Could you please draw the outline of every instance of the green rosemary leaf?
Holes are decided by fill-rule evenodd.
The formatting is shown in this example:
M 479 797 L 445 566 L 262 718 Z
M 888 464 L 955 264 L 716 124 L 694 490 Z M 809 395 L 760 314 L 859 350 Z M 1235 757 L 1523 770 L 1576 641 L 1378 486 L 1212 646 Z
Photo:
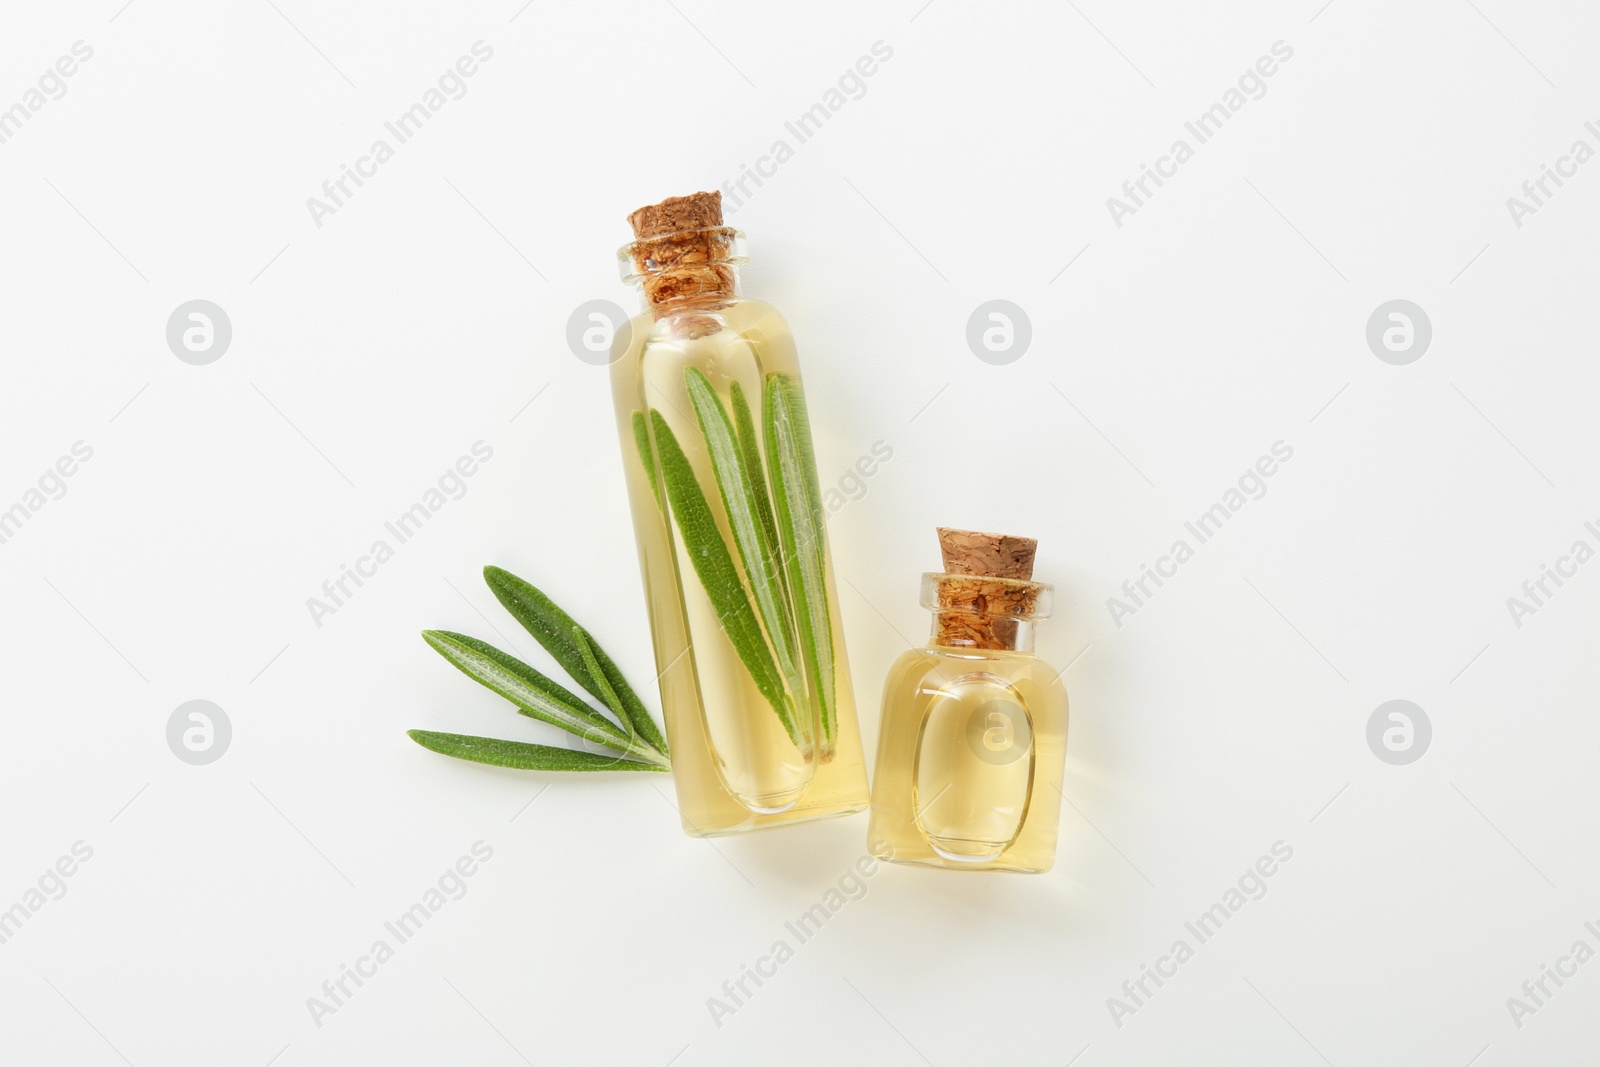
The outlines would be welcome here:
M 521 713 L 544 721 L 595 742 L 647 760 L 665 762 L 660 754 L 636 741 L 587 705 L 577 696 L 525 663 L 485 643 L 463 635 L 442 631 L 423 631 L 425 641 L 466 675 L 514 703 Z
M 632 416 L 632 425 L 635 442 L 644 470 L 659 509 L 663 505 L 661 490 L 656 471 L 654 457 L 650 444 L 646 419 L 643 411 L 633 411 Z
M 729 384 L 737 439 L 746 474 L 755 485 L 751 490 L 765 535 L 765 542 L 776 555 L 779 542 L 773 511 L 763 476 L 764 466 L 752 412 L 741 386 L 736 380 Z M 786 605 L 788 592 L 784 585 L 786 578 L 780 565 L 776 568 L 780 585 L 783 589 Z
M 604 672 L 595 655 L 594 648 L 586 633 L 581 627 L 574 624 L 571 631 L 574 643 L 582 656 L 590 677 L 598 684 L 602 691 L 602 699 L 614 714 L 621 725 L 637 740 L 637 735 L 617 694 L 606 678 Z
M 465 760 L 498 766 L 519 769 L 558 771 L 668 771 L 664 764 L 648 763 L 600 754 L 543 745 L 475 736 L 410 729 L 408 736 L 421 746 L 435 752 Z
M 785 593 L 780 583 L 781 566 L 774 541 L 769 540 L 758 509 L 767 504 L 765 480 L 758 485 L 762 469 L 758 464 L 753 470 L 745 464 L 734 435 L 734 426 L 705 374 L 692 366 L 685 372 L 687 390 L 701 428 L 730 527 L 774 655 L 791 694 L 800 697 L 805 689 L 793 650 L 794 634 Z
M 684 547 L 729 640 L 759 690 L 776 711 L 788 735 L 797 747 L 804 747 L 787 694 L 743 585 L 694 470 L 661 412 L 651 410 L 652 428 L 667 497 L 683 539 Z
M 619 699 L 634 733 L 663 756 L 669 753 L 667 742 L 621 671 L 587 631 L 583 631 L 604 676 L 592 674 L 573 638 L 573 628 L 582 629 L 570 616 L 533 585 L 501 568 L 490 566 L 484 569 L 485 581 L 499 601 L 579 685 L 597 699 L 604 701 L 607 685 Z
M 767 377 L 764 392 L 764 416 L 769 474 L 798 633 L 810 683 L 809 689 L 821 724 L 823 753 L 831 752 L 836 730 L 834 701 L 835 669 L 826 580 L 824 517 L 803 394 L 794 377 L 774 372 Z

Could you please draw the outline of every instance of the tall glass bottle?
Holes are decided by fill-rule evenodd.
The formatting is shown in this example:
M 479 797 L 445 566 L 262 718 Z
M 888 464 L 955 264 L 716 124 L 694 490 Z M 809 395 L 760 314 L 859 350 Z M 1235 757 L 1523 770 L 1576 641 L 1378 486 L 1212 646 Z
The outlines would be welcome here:
M 624 279 L 642 288 L 645 308 L 615 340 L 611 373 L 615 410 L 649 613 L 680 816 L 688 834 L 712 835 L 840 815 L 867 807 L 867 783 L 807 417 L 792 334 L 775 307 L 739 296 L 736 269 L 745 261 L 743 233 L 722 226 L 720 193 L 700 193 L 641 209 L 629 217 L 637 240 L 620 251 Z
M 1031 581 L 1034 540 L 941 528 L 947 572 L 923 575 L 921 603 L 934 612 L 933 635 L 927 647 L 906 651 L 886 676 L 869 830 L 869 851 L 880 859 L 956 869 L 1040 872 L 1051 868 L 1055 854 L 1066 743 L 1067 698 L 1057 671 L 1033 655 L 1033 623 L 1049 614 L 1051 586 Z

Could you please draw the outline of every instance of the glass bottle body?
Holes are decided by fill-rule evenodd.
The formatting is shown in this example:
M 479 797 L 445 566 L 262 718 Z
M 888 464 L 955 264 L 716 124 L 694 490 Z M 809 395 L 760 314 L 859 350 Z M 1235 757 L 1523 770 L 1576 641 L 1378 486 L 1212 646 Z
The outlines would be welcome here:
M 1066 692 L 1053 668 L 1024 650 L 930 646 L 905 652 L 890 669 L 885 685 L 869 832 L 869 851 L 880 859 L 954 869 L 1043 872 L 1053 865 L 1056 847 L 1068 717 Z
M 770 304 L 733 296 L 647 310 L 618 336 L 611 373 L 619 437 L 647 600 L 680 816 L 687 833 L 712 835 L 846 814 L 868 806 L 866 777 L 833 576 L 820 516 L 804 499 L 816 483 L 794 341 L 782 316 Z

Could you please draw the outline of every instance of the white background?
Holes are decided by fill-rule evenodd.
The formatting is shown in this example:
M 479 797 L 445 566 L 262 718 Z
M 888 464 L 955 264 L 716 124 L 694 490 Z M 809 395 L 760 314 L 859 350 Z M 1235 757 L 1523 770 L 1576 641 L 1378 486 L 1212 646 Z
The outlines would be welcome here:
M 1591 563 L 1518 628 L 1505 603 L 1598 520 L 1593 309 L 1600 163 L 1590 164 L 1518 228 L 1505 203 L 1600 117 L 1595 15 L 1580 5 L 1473 0 L 1131 5 L 804 4 L 781 14 L 731 2 L 394 4 L 100 0 L 7 6 L 0 27 L 0 107 L 10 107 L 79 39 L 94 56 L 0 151 L 0 507 L 10 507 L 79 439 L 95 454 L 0 550 L 6 719 L 0 755 L 0 909 L 18 902 L 77 840 L 94 854 L 0 951 L 1 1059 L 19 1063 L 1081 1064 L 1573 1064 L 1593 1056 L 1600 963 L 1588 963 L 1518 1028 L 1506 1002 L 1600 920 L 1595 637 L 1600 563 Z M 541 585 L 592 629 L 656 709 L 648 640 L 605 374 L 568 350 L 567 316 L 592 298 L 634 306 L 613 265 L 633 207 L 735 178 L 880 39 L 893 58 L 731 218 L 752 240 L 744 288 L 785 310 L 800 341 L 825 484 L 883 440 L 894 455 L 829 522 L 868 751 L 886 665 L 928 624 L 915 596 L 940 523 L 1035 535 L 1059 604 L 1039 651 L 1066 671 L 1073 712 L 1059 861 L 1047 876 L 971 876 L 885 868 L 733 1016 L 715 1025 L 708 1004 L 863 854 L 866 817 L 707 843 L 681 834 L 666 778 L 537 776 L 450 762 L 407 741 L 410 726 L 560 742 L 427 651 L 417 630 L 461 629 L 548 664 L 481 585 L 479 567 L 497 562 Z M 1295 452 L 1254 500 L 1119 629 L 1105 604 L 1280 439 Z M 319 229 L 305 206 L 479 39 L 495 52 L 454 100 Z M 1294 56 L 1139 212 L 1115 226 L 1105 204 L 1280 39 Z M 494 459 L 319 628 L 305 605 L 479 439 Z M 337 1012 L 314 1023 L 307 1002 L 480 839 L 494 858 Z M 1115 1021 L 1107 1004 L 1280 839 L 1294 858 L 1136 1013 Z M 166 347 L 167 316 L 195 297 L 224 307 L 235 335 L 220 361 L 192 367 Z M 218 762 L 190 767 L 167 749 L 167 717 L 192 698 L 224 707 L 234 738 Z M 1034 340 L 1014 364 L 982 363 L 965 343 L 967 316 L 994 297 L 1026 309 Z M 1400 297 L 1426 309 L 1435 337 L 1410 366 L 1380 362 L 1364 340 L 1372 310 Z M 1396 697 L 1425 709 L 1434 739 L 1421 761 L 1392 767 L 1367 748 L 1368 716 Z

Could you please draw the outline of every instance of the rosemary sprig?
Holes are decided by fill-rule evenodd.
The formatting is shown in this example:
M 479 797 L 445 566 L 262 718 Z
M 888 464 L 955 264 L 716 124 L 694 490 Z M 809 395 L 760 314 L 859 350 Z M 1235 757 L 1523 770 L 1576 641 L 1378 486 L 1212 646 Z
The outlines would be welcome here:
M 821 757 L 831 757 L 836 733 L 836 669 L 827 583 L 824 516 L 804 401 L 798 381 L 791 375 L 771 372 L 762 383 L 762 437 L 741 385 L 730 381 L 731 417 L 707 376 L 696 367 L 685 369 L 685 387 L 701 433 L 731 539 L 724 538 L 708 495 L 666 418 L 658 410 L 632 413 L 635 443 L 658 504 L 669 504 L 687 555 L 735 651 L 757 687 L 773 707 L 794 745 L 807 755 L 813 750 L 813 734 L 819 732 Z
M 532 585 L 499 568 L 485 568 L 485 579 L 501 601 L 581 686 L 601 699 L 617 718 L 614 722 L 571 691 L 510 654 L 468 636 L 445 631 L 423 631 L 424 640 L 462 672 L 513 703 L 519 711 L 622 754 L 615 756 L 507 740 L 420 730 L 408 731 L 408 736 L 427 749 L 461 759 L 520 769 L 575 771 L 617 770 L 664 771 L 671 769 L 666 741 L 614 663 L 583 628 Z
M 656 471 L 653 451 L 650 446 L 648 425 L 643 411 L 633 411 L 631 421 L 636 446 L 658 508 L 664 506 L 659 482 Z
M 407 734 L 418 744 L 432 751 L 470 761 L 518 769 L 562 771 L 601 771 L 608 770 L 669 771 L 665 764 L 636 762 L 618 757 L 558 747 L 490 738 L 410 729 Z
M 772 650 L 791 694 L 803 695 L 804 687 L 793 649 L 794 637 L 785 591 L 780 580 L 782 569 L 758 503 L 767 502 L 761 467 L 749 468 L 735 438 L 734 425 L 705 375 L 694 367 L 686 371 L 686 386 L 700 425 L 731 531 Z
M 772 505 L 762 479 L 763 465 L 760 444 L 750 406 L 739 382 L 730 382 L 730 396 L 738 442 L 745 469 L 752 479 L 752 491 L 765 535 L 765 543 L 775 551 L 779 541 Z M 782 566 L 776 568 L 781 586 L 785 579 Z
M 764 407 L 768 468 L 797 629 L 805 655 L 811 694 L 820 721 L 824 755 L 831 753 L 836 730 L 834 698 L 835 668 L 826 578 L 824 517 L 804 399 L 797 381 L 790 376 L 774 373 L 765 382 Z
M 644 741 L 663 755 L 669 755 L 668 744 L 641 701 L 615 664 L 588 632 L 537 588 L 515 575 L 498 567 L 490 566 L 484 569 L 485 581 L 500 602 L 578 684 L 598 700 L 607 701 L 608 687 L 620 699 L 631 727 Z M 591 672 L 575 638 L 575 631 L 581 631 L 599 664 L 599 672 Z
M 638 735 L 618 695 L 607 679 L 596 655 L 596 649 L 582 628 L 575 625 L 572 630 L 574 642 L 578 647 L 589 674 L 601 689 L 604 701 L 620 723 L 627 729 L 631 738 L 637 741 Z
M 798 748 L 802 746 L 791 701 L 727 546 L 695 472 L 661 412 L 651 410 L 651 428 L 666 493 L 686 551 L 729 640 L 759 690 L 776 711 L 788 735 Z

